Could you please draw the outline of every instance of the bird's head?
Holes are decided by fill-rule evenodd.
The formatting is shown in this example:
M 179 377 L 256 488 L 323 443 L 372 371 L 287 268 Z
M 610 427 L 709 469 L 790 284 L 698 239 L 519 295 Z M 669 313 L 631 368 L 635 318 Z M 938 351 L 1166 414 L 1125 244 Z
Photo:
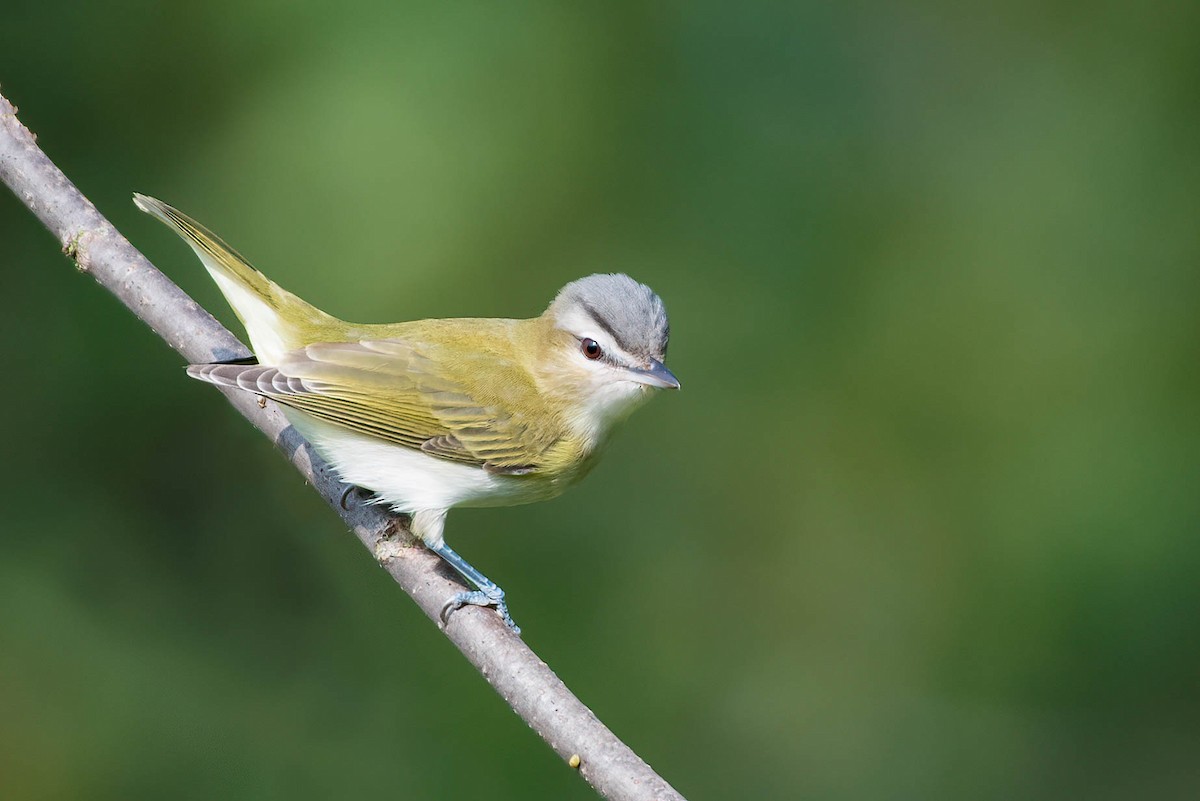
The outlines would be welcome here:
M 560 397 L 566 396 L 577 409 L 580 422 L 591 427 L 603 428 L 624 416 L 646 398 L 652 389 L 679 389 L 680 383 L 664 364 L 669 336 L 668 319 L 662 299 L 648 287 L 623 274 L 595 274 L 570 283 L 560 291 L 542 317 L 549 323 L 550 339 L 549 375 L 544 374 Z

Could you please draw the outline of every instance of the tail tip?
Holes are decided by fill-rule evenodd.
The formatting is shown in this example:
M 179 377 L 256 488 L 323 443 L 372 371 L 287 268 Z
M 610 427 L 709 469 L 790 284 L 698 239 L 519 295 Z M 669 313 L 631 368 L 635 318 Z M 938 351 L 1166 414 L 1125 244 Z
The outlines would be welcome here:
M 156 198 L 136 192 L 132 194 L 134 205 L 141 211 L 154 216 L 160 216 L 165 208 L 169 208 L 169 206 Z

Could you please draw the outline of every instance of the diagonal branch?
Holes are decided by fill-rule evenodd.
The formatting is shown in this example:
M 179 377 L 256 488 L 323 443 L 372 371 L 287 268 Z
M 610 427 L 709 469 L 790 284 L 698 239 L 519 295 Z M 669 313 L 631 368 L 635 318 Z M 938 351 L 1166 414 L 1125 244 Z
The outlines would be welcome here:
M 16 119 L 16 108 L 0 94 L 0 181 L 4 182 L 56 238 L 81 271 L 90 274 L 190 363 L 211 362 L 249 355 L 249 351 L 213 317 L 159 271 L 114 228 L 35 144 L 35 137 Z M 683 798 L 626 745 L 620 741 L 492 611 L 467 606 L 452 615 L 444 633 L 504 699 L 563 759 L 578 763 L 579 772 L 604 797 L 615 801 L 668 800 Z M 249 422 L 269 437 L 426 614 L 435 622 L 444 603 L 463 587 L 441 574 L 437 557 L 415 544 L 397 520 L 377 508 L 359 504 L 346 511 L 340 503 L 344 486 L 272 404 L 232 389 L 225 396 Z

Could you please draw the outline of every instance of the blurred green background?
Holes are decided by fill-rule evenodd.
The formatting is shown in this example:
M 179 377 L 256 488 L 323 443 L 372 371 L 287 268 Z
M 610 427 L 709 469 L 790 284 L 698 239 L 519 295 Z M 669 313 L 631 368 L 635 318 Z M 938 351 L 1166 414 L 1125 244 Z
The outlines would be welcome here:
M 1200 261 L 1200 7 L 1193 3 L 887 3 L 323 4 L 220 0 L 192 4 L 8 2 L 0 26 L 0 84 L 48 153 L 138 247 L 222 320 L 235 322 L 196 259 L 170 232 L 132 207 L 130 192 L 154 193 L 207 223 L 284 286 L 349 320 L 537 314 L 563 283 L 594 271 L 626 271 L 658 290 L 672 315 L 671 365 L 685 386 L 634 415 L 588 482 L 552 504 L 451 514 L 449 542 L 505 587 L 528 641 L 596 712 L 683 793 L 694 798 L 832 799 L 1195 798 L 1200 792 L 1200 421 L 1197 417 Z M 211 389 L 185 379 L 179 358 L 66 260 L 31 215 L 9 193 L 0 194 L 6 430 L 0 503 L 0 795 L 7 799 L 593 798 L 589 789 L 505 707 L 285 464 Z

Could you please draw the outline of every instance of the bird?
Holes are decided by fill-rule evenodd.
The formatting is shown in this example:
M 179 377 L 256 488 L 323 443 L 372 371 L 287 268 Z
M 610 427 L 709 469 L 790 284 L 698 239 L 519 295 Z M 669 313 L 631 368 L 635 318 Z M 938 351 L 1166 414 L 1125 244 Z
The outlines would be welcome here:
M 371 500 L 409 518 L 410 532 L 474 588 L 455 593 L 441 609 L 443 626 L 452 612 L 466 605 L 494 607 L 509 629 L 520 633 L 509 612 L 504 591 L 446 544 L 444 533 L 447 512 L 454 507 L 510 506 L 554 498 L 584 477 L 594 466 L 615 427 L 658 390 L 680 388 L 680 382 L 665 365 L 670 329 L 664 303 L 652 289 L 622 273 L 593 274 L 565 284 L 541 315 L 528 319 L 474 318 L 430 319 L 384 324 L 355 324 L 333 317 L 275 284 L 211 231 L 165 202 L 135 193 L 134 204 L 172 229 L 192 248 L 246 329 L 254 358 L 187 366 L 187 374 L 200 381 L 250 392 L 278 403 L 289 421 L 346 484 L 370 492 Z

